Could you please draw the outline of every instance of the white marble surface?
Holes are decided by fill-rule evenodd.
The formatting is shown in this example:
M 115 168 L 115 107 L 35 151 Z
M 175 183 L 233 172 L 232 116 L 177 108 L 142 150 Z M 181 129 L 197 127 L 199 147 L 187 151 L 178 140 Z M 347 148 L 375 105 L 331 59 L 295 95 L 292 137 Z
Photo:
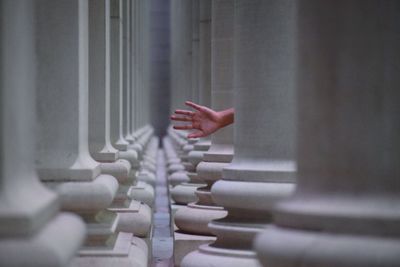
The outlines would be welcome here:
M 298 100 L 299 107 L 298 139 L 298 187 L 292 199 L 279 204 L 275 213 L 275 227 L 268 230 L 259 238 L 256 245 L 259 256 L 265 266 L 325 266 L 329 267 L 396 266 L 400 265 L 399 212 L 399 136 L 399 81 L 400 54 L 398 48 L 400 44 L 399 17 L 396 11 L 400 8 L 398 1 L 347 2 L 343 4 L 336 1 L 321 2 L 317 1 L 298 1 L 299 45 Z

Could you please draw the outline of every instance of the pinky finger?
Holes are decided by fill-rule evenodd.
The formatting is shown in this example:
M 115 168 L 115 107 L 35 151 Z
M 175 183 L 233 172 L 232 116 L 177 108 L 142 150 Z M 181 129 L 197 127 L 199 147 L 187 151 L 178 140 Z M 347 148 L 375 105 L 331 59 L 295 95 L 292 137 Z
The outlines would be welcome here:
M 199 131 L 191 133 L 186 137 L 191 138 L 196 138 L 203 137 L 205 136 L 203 132 Z

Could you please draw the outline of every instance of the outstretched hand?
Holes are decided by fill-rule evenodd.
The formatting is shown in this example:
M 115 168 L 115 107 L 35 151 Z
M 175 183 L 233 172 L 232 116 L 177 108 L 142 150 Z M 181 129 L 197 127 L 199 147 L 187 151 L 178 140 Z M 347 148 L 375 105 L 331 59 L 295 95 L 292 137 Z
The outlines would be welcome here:
M 188 135 L 188 138 L 192 138 L 205 137 L 213 133 L 219 129 L 228 125 L 233 122 L 233 109 L 230 109 L 218 112 L 211 109 L 207 107 L 199 105 L 189 101 L 186 101 L 185 104 L 190 107 L 192 107 L 196 111 L 182 110 L 179 109 L 174 112 L 178 115 L 171 115 L 171 120 L 178 121 L 189 122 L 184 125 L 179 125 L 174 126 L 174 129 L 183 130 L 196 130 Z

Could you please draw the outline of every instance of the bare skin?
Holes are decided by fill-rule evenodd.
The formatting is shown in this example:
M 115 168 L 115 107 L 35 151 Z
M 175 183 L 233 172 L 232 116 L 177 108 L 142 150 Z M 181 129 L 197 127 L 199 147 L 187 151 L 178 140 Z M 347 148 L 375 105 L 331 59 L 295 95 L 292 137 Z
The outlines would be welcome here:
M 185 104 L 190 107 L 196 111 L 184 110 L 177 109 L 174 113 L 178 115 L 171 115 L 171 120 L 176 121 L 180 121 L 187 122 L 187 124 L 174 126 L 174 129 L 183 130 L 196 130 L 189 134 L 187 138 L 194 138 L 205 137 L 230 124 L 234 123 L 234 109 L 232 108 L 220 111 L 215 111 L 207 107 L 199 105 L 189 101 L 186 101 Z

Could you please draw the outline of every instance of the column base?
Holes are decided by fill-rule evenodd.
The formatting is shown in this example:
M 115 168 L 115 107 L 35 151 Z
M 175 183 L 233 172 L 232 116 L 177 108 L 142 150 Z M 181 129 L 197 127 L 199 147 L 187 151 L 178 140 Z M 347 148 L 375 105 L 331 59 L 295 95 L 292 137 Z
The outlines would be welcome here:
M 187 183 L 182 183 L 172 188 L 171 193 L 171 198 L 178 204 L 186 204 L 184 205 L 194 202 L 196 202 L 198 199 L 195 193 L 198 188 L 201 187 L 205 186 L 205 184 Z
M 195 251 L 201 245 L 208 244 L 213 242 L 217 239 L 214 236 L 198 235 L 187 234 L 176 231 L 174 234 L 174 265 L 175 267 L 179 267 L 184 257 L 191 252 Z
M 151 207 L 153 207 L 155 196 L 154 188 L 150 185 L 144 182 L 140 181 L 138 181 L 136 185 L 131 187 L 129 191 L 128 192 L 128 196 L 132 199 L 134 199 L 138 201 L 141 201 Z
M 106 174 L 110 175 L 114 177 L 118 180 L 119 183 L 125 183 L 134 179 L 133 175 L 130 175 L 131 165 L 127 160 L 119 159 L 118 161 L 112 162 L 107 163 L 105 162 L 100 163 L 101 169 L 102 174 Z
M 85 232 L 85 228 L 84 224 L 77 216 L 66 213 L 61 213 L 47 224 L 40 232 L 28 239 L 23 237 L 2 239 L 0 241 L 0 262 L 2 266 L 14 267 L 21 266 L 32 266 L 51 267 L 66 266 L 74 256 L 84 240 Z
M 271 226 L 256 239 L 255 247 L 260 260 L 265 266 L 282 267 L 295 267 L 299 266 L 316 267 L 395 267 L 400 265 L 400 239 L 392 236 L 387 237 L 355 235 L 340 233 L 315 232 L 306 230 L 283 228 Z
M 135 151 L 138 155 L 141 155 L 143 151 L 144 148 L 142 147 L 144 146 L 136 142 L 135 143 L 131 145 L 130 144 L 128 148 L 131 150 Z
M 191 203 L 186 206 L 180 209 L 178 209 L 174 217 L 175 224 L 183 232 L 192 234 L 213 235 L 209 229 L 208 224 L 213 220 L 220 219 L 226 216 L 227 212 L 222 207 L 214 206 L 204 206 Z
M 141 164 L 141 168 L 142 168 L 149 171 L 154 173 L 155 171 L 156 173 L 156 168 L 155 164 L 151 162 L 147 159 L 147 160 L 144 159 Z
M 145 237 L 139 239 L 146 244 L 148 249 L 147 251 L 148 257 L 148 262 L 150 262 L 152 260 L 153 256 L 153 242 L 154 228 L 152 224 L 151 226 L 148 235 Z
M 144 241 L 139 238 L 135 237 L 130 233 L 121 233 L 118 234 L 116 244 L 111 248 L 107 248 L 88 250 L 81 250 L 78 257 L 73 260 L 71 266 L 78 267 L 90 267 L 94 266 L 99 267 L 107 267 L 111 266 L 126 267 L 148 267 L 148 248 Z
M 144 182 L 152 186 L 153 187 L 155 187 L 156 179 L 156 177 L 154 173 L 147 170 L 140 170 L 137 175 L 137 180 L 140 181 Z
M 151 153 L 152 155 L 145 155 L 143 156 L 143 160 L 146 162 L 148 162 L 153 165 L 156 166 L 157 162 L 156 161 L 156 155 L 154 155 L 152 154 L 156 154 L 156 150 L 155 153 Z M 152 152 L 154 152 L 153 150 Z
M 152 211 L 148 206 L 137 201 L 132 201 L 130 206 L 127 208 L 110 208 L 109 210 L 113 211 L 118 213 L 118 224 L 116 230 L 118 232 L 126 232 L 131 233 L 138 237 L 144 237 L 148 236 L 152 222 Z
M 118 158 L 120 159 L 124 159 L 128 161 L 131 165 L 132 168 L 139 168 L 140 166 L 140 161 L 139 161 L 137 152 L 134 150 L 121 150 L 120 152 L 119 150 Z
M 169 175 L 173 174 L 175 172 L 181 171 L 185 171 L 185 169 L 183 165 L 181 163 L 179 158 L 179 163 L 172 163 L 168 166 L 167 171 Z
M 91 181 L 77 182 L 45 183 L 50 187 L 56 190 L 60 197 L 62 209 L 79 213 L 80 211 L 99 210 L 105 209 L 111 205 L 118 189 L 119 185 L 116 179 L 109 175 L 100 175 Z
M 168 177 L 168 181 L 170 185 L 175 186 L 180 185 L 178 184 L 189 182 L 190 180 L 189 176 L 187 175 L 186 171 L 179 171 L 175 172 L 169 176 Z
M 178 229 L 175 224 L 175 215 L 177 211 L 178 210 L 182 208 L 186 207 L 186 205 L 182 205 L 173 203 L 170 204 L 171 216 L 171 225 L 172 225 L 174 230 L 178 230 Z
M 181 266 L 184 267 L 202 267 L 207 266 L 230 267 L 261 267 L 261 263 L 257 260 L 256 253 L 252 251 L 243 250 L 225 249 L 214 247 L 211 245 L 201 245 L 196 251 L 192 252 L 183 258 Z

